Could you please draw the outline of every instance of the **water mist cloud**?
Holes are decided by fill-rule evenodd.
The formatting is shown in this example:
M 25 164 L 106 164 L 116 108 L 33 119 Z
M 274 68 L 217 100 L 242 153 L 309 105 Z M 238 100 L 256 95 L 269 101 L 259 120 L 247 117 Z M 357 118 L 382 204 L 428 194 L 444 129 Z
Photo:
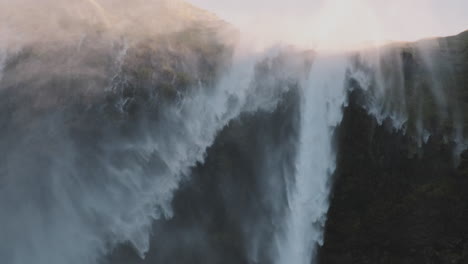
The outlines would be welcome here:
M 217 13 L 240 28 L 243 33 L 251 33 L 268 42 L 286 42 L 311 48 L 326 44 L 329 48 L 340 49 L 352 46 L 356 47 L 371 44 L 377 40 L 381 42 L 390 41 L 413 41 L 421 38 L 456 34 L 468 28 L 468 18 L 465 14 L 464 10 L 468 9 L 468 3 L 463 0 L 438 1 L 434 0 L 396 1 L 372 0 L 322 0 L 264 1 L 260 0 L 250 1 L 238 1 L 234 2 L 226 0 L 189 0 L 193 3 Z M 323 30 L 332 35 L 323 36 Z M 319 47 L 324 50 L 328 47 Z

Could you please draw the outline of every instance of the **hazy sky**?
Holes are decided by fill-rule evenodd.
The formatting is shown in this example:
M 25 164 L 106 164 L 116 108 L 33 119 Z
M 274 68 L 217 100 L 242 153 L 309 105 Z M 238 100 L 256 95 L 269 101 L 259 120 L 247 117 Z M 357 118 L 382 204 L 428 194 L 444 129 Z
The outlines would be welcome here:
M 269 40 L 289 42 L 297 44 L 317 46 L 342 46 L 365 42 L 388 40 L 413 40 L 425 37 L 456 34 L 468 28 L 468 0 L 187 0 L 195 5 L 209 10 L 238 27 L 244 33 L 248 32 Z

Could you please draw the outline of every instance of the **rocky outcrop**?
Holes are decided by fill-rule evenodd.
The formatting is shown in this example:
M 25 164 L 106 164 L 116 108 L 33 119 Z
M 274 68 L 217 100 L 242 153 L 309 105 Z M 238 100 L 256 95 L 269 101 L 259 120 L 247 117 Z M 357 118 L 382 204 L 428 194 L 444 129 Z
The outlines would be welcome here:
M 406 263 L 468 263 L 468 196 L 466 191 L 468 187 L 468 152 L 462 153 L 460 164 L 454 154 L 455 144 L 444 136 L 444 131 L 451 130 L 450 124 L 446 124 L 448 128 L 430 136 L 429 140 L 419 148 L 415 149 L 411 134 L 395 130 L 388 119 L 381 125 L 363 109 L 360 103 L 365 96 L 362 91 L 356 90 L 350 94 L 350 104 L 344 109 L 344 118 L 337 134 L 338 159 L 333 194 L 325 234 L 325 242 L 319 253 L 319 263 L 326 264 L 370 263 L 375 264 Z M 444 58 L 453 61 L 453 80 L 457 90 L 456 101 L 466 114 L 468 83 L 468 32 L 456 36 L 438 40 L 440 51 Z M 408 63 L 412 54 L 402 53 Z
M 465 224 L 468 219 L 468 197 L 465 190 L 468 186 L 468 175 L 454 166 L 451 146 L 444 143 L 443 137 L 433 137 L 422 147 L 420 156 L 412 154 L 411 141 L 403 134 L 393 130 L 392 126 L 388 124 L 381 126 L 358 105 L 352 104 L 346 108 L 338 139 L 339 156 L 338 167 L 325 234 L 325 243 L 320 252 L 320 263 L 465 263 L 468 251 L 468 229 Z

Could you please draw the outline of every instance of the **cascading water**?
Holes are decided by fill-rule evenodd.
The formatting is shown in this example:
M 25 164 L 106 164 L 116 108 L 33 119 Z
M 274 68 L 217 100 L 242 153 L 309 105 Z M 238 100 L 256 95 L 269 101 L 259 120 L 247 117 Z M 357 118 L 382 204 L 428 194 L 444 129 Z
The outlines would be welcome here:
M 169 83 L 160 87 L 162 80 L 172 73 L 153 64 L 150 60 L 165 60 L 158 57 L 149 59 L 149 65 L 142 65 L 138 56 L 140 40 L 125 36 L 120 38 L 89 34 L 85 34 L 78 42 L 59 42 L 49 47 L 42 43 L 31 42 L 2 54 L 5 75 L 0 83 L 3 131 L 0 146 L 7 151 L 2 153 L 0 188 L 0 207 L 2 211 L 0 236 L 4 238 L 0 243 L 1 262 L 14 264 L 34 263 L 98 263 L 117 246 L 123 243 L 130 244 L 142 259 L 147 254 L 153 220 L 172 217 L 171 203 L 174 191 L 196 163 L 203 162 L 206 149 L 212 144 L 218 131 L 242 113 L 274 108 L 281 92 L 252 82 L 257 57 L 238 55 L 227 73 L 222 74 L 216 84 L 212 85 L 199 81 L 191 84 L 185 91 L 172 95 L 169 85 L 176 85 L 178 75 L 167 78 Z M 179 68 L 191 72 L 197 72 L 195 56 L 190 53 Z M 153 84 L 151 72 L 143 67 L 155 67 L 153 75 L 159 74 Z M 279 91 L 286 88 L 278 85 Z M 49 68 L 42 68 L 44 62 Z
M 10 149 L 3 157 L 2 187 L 0 207 L 3 211 L 0 235 L 9 240 L 2 240 L 0 254 L 6 263 L 81 263 L 85 260 L 92 264 L 107 248 L 128 240 L 143 257 L 149 247 L 148 240 L 152 220 L 171 214 L 170 203 L 172 194 L 181 178 L 195 162 L 202 161 L 205 149 L 211 144 L 217 131 L 221 128 L 235 115 L 237 104 L 229 104 L 227 100 L 243 101 L 234 92 L 241 92 L 242 88 L 225 90 L 220 86 L 211 93 L 198 92 L 181 100 L 178 105 L 165 108 L 157 124 L 143 122 L 133 129 L 135 134 L 129 137 L 114 133 L 104 127 L 101 133 L 105 133 L 105 137 L 98 147 L 96 156 L 86 150 L 88 139 L 76 137 L 66 124 L 73 113 L 62 110 L 38 115 L 30 125 L 20 123 L 15 130 L 13 124 L 8 124 L 9 129 L 3 132 L 1 144 L 4 149 Z M 98 112 L 89 115 L 102 115 Z M 81 155 L 89 156 L 82 159 Z
M 242 78 L 250 78 L 233 71 L 214 87 L 207 87 L 207 83 L 192 84 L 186 95 L 177 98 L 176 103 L 167 103 L 170 99 L 159 91 L 148 93 L 143 100 L 135 94 L 130 69 L 125 74 L 122 69 L 140 61 L 129 55 L 128 46 L 134 47 L 141 40 L 132 35 L 114 36 L 114 32 L 93 35 L 92 31 L 80 24 L 77 29 L 79 37 L 54 35 L 55 42 L 43 43 L 33 38 L 18 41 L 12 36 L 6 40 L 19 45 L 14 47 L 7 45 L 0 57 L 0 70 L 4 70 L 0 85 L 2 114 L 0 122 L 3 128 L 0 143 L 3 150 L 0 166 L 0 207 L 2 211 L 0 235 L 0 262 L 13 264 L 33 263 L 96 263 L 119 243 L 130 243 L 142 258 L 148 250 L 152 222 L 156 219 L 171 216 L 170 202 L 174 191 L 191 166 L 203 160 L 206 148 L 211 145 L 217 132 L 230 120 L 238 115 L 245 101 L 247 84 L 242 82 Z M 145 85 L 151 89 L 159 88 L 140 83 L 145 77 L 149 83 L 152 77 L 147 70 L 137 69 L 137 85 Z M 186 65 L 181 66 L 195 73 L 193 65 Z M 236 78 L 236 87 L 230 85 L 229 78 Z M 249 65 L 243 64 L 239 69 L 248 69 Z M 174 75 L 169 85 L 177 81 Z
M 245 52 L 250 43 L 242 44 L 229 67 L 230 48 L 213 33 L 220 25 L 213 19 L 203 19 L 216 25 L 201 30 L 196 22 L 188 31 L 183 31 L 189 22 L 169 24 L 174 28 L 166 32 L 152 20 L 141 0 L 134 11 L 126 14 L 124 2 L 113 15 L 106 12 L 113 1 L 103 1 L 104 7 L 94 1 L 87 1 L 85 6 L 77 2 L 75 6 L 85 14 L 91 8 L 98 15 L 74 20 L 58 16 L 37 28 L 16 16 L 13 21 L 23 26 L 22 31 L 12 35 L 15 29 L 0 25 L 0 35 L 8 41 L 0 43 L 0 146 L 2 150 L 0 158 L 0 262 L 8 264 L 26 264 L 99 263 L 120 244 L 129 244 L 143 260 L 150 248 L 153 221 L 172 218 L 172 201 L 175 192 L 194 166 L 204 163 L 206 151 L 213 143 L 221 130 L 246 113 L 253 115 L 259 111 L 273 112 L 283 100 L 283 95 L 296 89 L 301 96 L 297 146 L 277 148 L 275 154 L 264 159 L 291 159 L 295 169 L 284 178 L 286 201 L 272 198 L 264 203 L 274 208 L 274 230 L 249 227 L 248 231 L 259 229 L 266 234 L 247 234 L 244 240 L 261 237 L 257 242 L 244 241 L 254 262 L 262 255 L 274 263 L 310 264 L 314 260 L 318 246 L 322 244 L 337 150 L 333 148 L 333 136 L 340 123 L 349 92 L 355 89 L 363 90 L 362 106 L 381 124 L 388 119 L 397 130 L 411 134 L 419 147 L 427 141 L 431 134 L 439 133 L 439 123 L 453 123 L 453 130 L 440 133 L 460 145 L 457 152 L 465 146 L 460 110 L 453 99 L 456 93 L 450 89 L 450 67 L 440 64 L 433 47 L 391 47 L 354 53 L 326 54 L 295 53 L 285 48 L 274 49 L 268 53 Z M 281 189 L 276 179 L 267 182 L 265 193 Z M 427 109 L 434 106 L 438 111 L 434 117 Z M 293 157 L 284 157 L 294 149 L 298 153 Z M 158 9 L 168 1 L 155 1 Z M 273 174 L 266 165 L 261 173 Z M 147 33 L 157 28 L 157 37 Z M 178 19 L 189 17 L 184 11 Z M 38 32 L 52 38 L 44 40 Z M 263 242 L 271 236 L 275 241 Z
M 449 106 L 447 100 L 454 97 L 454 85 L 450 79 L 450 66 L 446 64 L 434 66 L 448 60 L 437 58 L 440 49 L 428 49 L 417 44 L 409 53 L 394 47 L 382 47 L 360 52 L 343 53 L 331 56 L 317 54 L 307 80 L 302 84 L 303 91 L 300 138 L 295 175 L 288 180 L 288 206 L 284 230 L 279 237 L 277 263 L 300 263 L 307 264 L 314 260 L 317 246 L 323 244 L 323 233 L 329 204 L 328 200 L 330 193 L 330 177 L 335 169 L 335 152 L 332 138 L 336 127 L 340 124 L 342 116 L 342 108 L 346 106 L 347 94 L 354 89 L 362 89 L 366 95 L 362 105 L 381 124 L 386 120 L 390 121 L 395 130 L 409 133 L 419 147 L 426 143 L 431 134 L 437 134 L 436 127 L 427 125 L 427 113 L 414 113 L 415 100 L 420 100 L 422 105 L 432 100 L 437 111 L 436 122 L 452 122 L 452 130 L 446 133 L 447 140 L 455 143 L 455 159 L 465 147 L 459 109 L 455 101 Z M 420 84 L 423 79 L 430 79 L 429 83 Z M 449 75 L 444 77 L 440 76 L 441 72 Z M 428 45 L 434 47 L 433 39 Z
M 292 263 L 305 264 L 310 263 L 318 244 L 323 242 L 322 234 L 326 219 L 326 213 L 328 209 L 328 199 L 330 188 L 330 176 L 334 172 L 335 162 L 335 151 L 332 147 L 332 139 L 334 128 L 340 123 L 342 108 L 346 100 L 345 81 L 347 62 L 346 58 L 318 55 L 315 59 L 310 74 L 303 84 L 303 92 L 300 131 L 299 151 L 296 163 L 296 176 L 290 178 L 288 184 L 288 207 L 284 237 L 280 238 L 278 246 L 279 252 L 278 263 Z

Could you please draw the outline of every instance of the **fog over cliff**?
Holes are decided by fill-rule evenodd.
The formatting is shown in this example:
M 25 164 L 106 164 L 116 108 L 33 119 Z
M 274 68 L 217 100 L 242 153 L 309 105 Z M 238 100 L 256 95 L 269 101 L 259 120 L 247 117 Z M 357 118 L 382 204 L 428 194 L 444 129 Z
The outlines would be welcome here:
M 347 132 L 349 113 L 356 111 L 372 120 L 375 127 L 406 139 L 394 147 L 408 149 L 401 157 L 424 159 L 427 147 L 437 142 L 446 147 L 447 169 L 462 166 L 466 147 L 466 88 L 468 40 L 465 33 L 452 37 L 368 47 L 358 51 L 322 52 L 275 44 L 260 51 L 235 28 L 214 15 L 182 1 L 60 0 L 0 0 L 0 238 L 0 262 L 9 264 L 184 263 L 344 263 L 327 261 L 326 252 L 334 247 L 327 242 L 327 214 L 339 182 L 347 147 L 343 135 L 367 134 L 369 127 Z

